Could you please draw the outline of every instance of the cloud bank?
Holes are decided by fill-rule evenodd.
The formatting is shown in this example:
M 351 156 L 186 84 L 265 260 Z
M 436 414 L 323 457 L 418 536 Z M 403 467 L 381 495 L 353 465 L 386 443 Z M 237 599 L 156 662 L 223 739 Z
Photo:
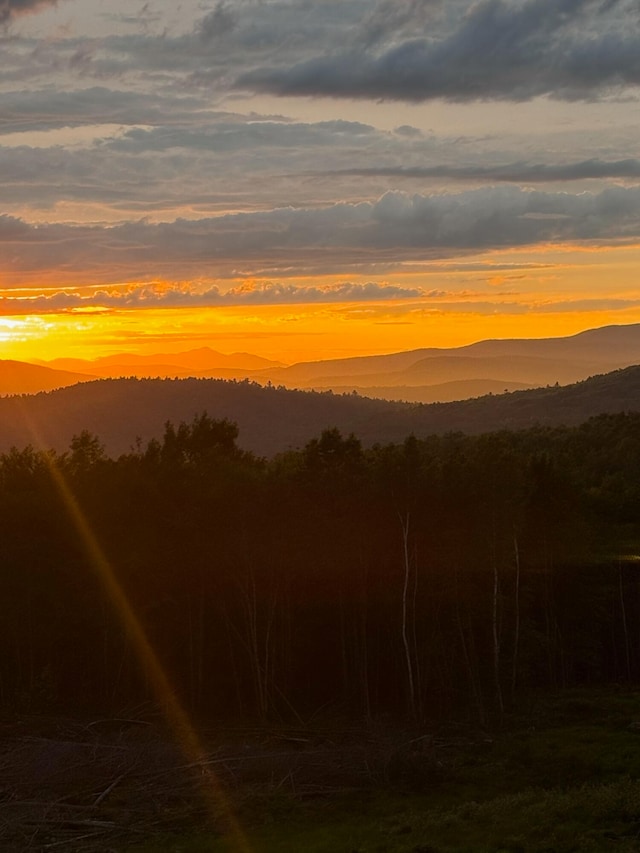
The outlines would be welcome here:
M 319 275 L 338 265 L 346 269 L 368 263 L 415 261 L 459 256 L 499 248 L 581 241 L 609 242 L 640 239 L 640 188 L 610 188 L 598 193 L 566 193 L 537 191 L 504 186 L 450 194 L 426 195 L 389 192 L 374 202 L 340 203 L 317 209 L 288 207 L 255 212 L 154 224 L 143 221 L 109 227 L 56 224 L 33 226 L 14 217 L 0 217 L 0 255 L 4 279 L 19 284 L 26 277 L 53 271 L 71 277 L 81 274 L 89 282 L 158 278 L 175 281 L 190 277 L 200 278 L 265 276 L 265 271 L 287 269 L 292 276 L 312 270 Z
M 604 161 L 594 158 L 589 160 L 571 163 L 559 164 L 529 163 L 524 162 L 490 166 L 457 166 L 453 165 L 378 167 L 345 169 L 332 174 L 369 177 L 374 176 L 412 179 L 429 178 L 462 181 L 502 182 L 531 184 L 536 183 L 580 181 L 594 179 L 640 179 L 640 160 L 633 158 L 616 161 Z
M 637 4 L 628 0 L 481 0 L 468 4 L 465 12 L 448 29 L 432 32 L 425 26 L 423 34 L 378 46 L 379 38 L 367 39 L 338 52 L 320 54 L 289 66 L 281 64 L 256 68 L 238 76 L 237 87 L 274 94 L 396 100 L 414 102 L 442 99 L 452 101 L 496 100 L 523 101 L 545 95 L 564 100 L 599 98 L 640 84 L 640 30 Z
M 420 288 L 410 288 L 375 282 L 360 283 L 344 282 L 336 285 L 298 286 L 273 282 L 265 282 L 258 284 L 247 284 L 222 290 L 216 285 L 201 291 L 195 291 L 189 286 L 168 286 L 152 285 L 107 289 L 89 293 L 62 291 L 35 297 L 0 297 L 0 307 L 5 313 L 12 314 L 36 311 L 40 313 L 54 313 L 95 308 L 115 309 L 246 306 L 322 304 L 372 302 L 440 297 L 446 294 L 440 291 L 426 291 Z

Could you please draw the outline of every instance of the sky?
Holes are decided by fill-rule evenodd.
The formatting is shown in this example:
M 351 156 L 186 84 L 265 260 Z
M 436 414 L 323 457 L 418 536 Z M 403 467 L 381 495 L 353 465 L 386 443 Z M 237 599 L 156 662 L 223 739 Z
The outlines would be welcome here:
M 147 0 L 0 0 L 0 358 L 94 357 L 115 352 L 170 352 L 208 345 L 223 352 L 246 351 L 287 362 L 469 343 L 484 338 L 558 336 L 613 323 L 640 323 L 640 5 L 632 0 Z

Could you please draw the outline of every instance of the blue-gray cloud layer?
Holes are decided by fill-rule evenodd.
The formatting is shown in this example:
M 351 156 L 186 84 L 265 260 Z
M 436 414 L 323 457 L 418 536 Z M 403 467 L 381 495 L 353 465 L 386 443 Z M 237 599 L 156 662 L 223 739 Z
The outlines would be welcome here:
M 283 95 L 301 95 L 422 101 L 439 98 L 453 101 L 498 100 L 524 101 L 544 94 L 567 100 L 598 98 L 640 84 L 640 23 L 637 3 L 626 0 L 482 0 L 467 4 L 467 9 L 450 29 L 442 26 L 433 33 L 425 25 L 414 37 L 392 42 L 365 41 L 336 52 L 319 54 L 298 64 L 263 66 L 239 76 L 237 86 Z M 421 11 L 424 4 L 411 4 Z
M 491 166 L 456 166 L 452 165 L 379 167 L 345 169 L 331 174 L 367 177 L 374 176 L 413 179 L 445 179 L 459 181 L 476 181 L 520 183 L 524 184 L 589 180 L 594 179 L 640 179 L 640 160 L 632 158 L 608 162 L 594 158 L 589 160 L 559 164 L 529 163 L 523 162 Z
M 640 238 L 640 188 L 615 188 L 596 193 L 575 194 L 529 191 L 509 186 L 432 196 L 389 192 L 375 202 L 341 203 L 318 209 L 283 208 L 195 220 L 155 224 L 142 221 L 110 227 L 57 224 L 35 227 L 13 217 L 0 217 L 0 247 L 5 258 L 11 259 L 4 269 L 6 280 L 20 282 L 20 274 L 58 270 L 70 277 L 83 274 L 87 282 L 156 277 L 176 280 L 176 276 L 206 278 L 264 275 L 287 268 L 294 274 L 304 268 L 320 275 L 337 265 L 345 270 L 368 264 L 450 257 L 500 248 L 572 241 L 609 241 Z

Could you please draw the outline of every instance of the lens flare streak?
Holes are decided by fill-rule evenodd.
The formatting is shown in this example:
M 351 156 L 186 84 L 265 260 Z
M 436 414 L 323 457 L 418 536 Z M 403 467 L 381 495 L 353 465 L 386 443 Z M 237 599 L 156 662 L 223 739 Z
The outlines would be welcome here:
M 251 853 L 251 847 L 228 798 L 217 776 L 208 765 L 208 757 L 194 726 L 176 694 L 160 661 L 124 591 L 117 579 L 112 567 L 64 473 L 52 455 L 44 454 L 51 477 L 87 554 L 91 566 L 98 576 L 106 594 L 125 630 L 140 666 L 148 680 L 182 751 L 189 764 L 197 766 L 201 773 L 199 780 L 202 795 L 212 824 L 217 829 L 226 828 L 226 837 L 235 853 Z M 36 445 L 42 447 L 37 426 L 28 418 L 29 428 Z

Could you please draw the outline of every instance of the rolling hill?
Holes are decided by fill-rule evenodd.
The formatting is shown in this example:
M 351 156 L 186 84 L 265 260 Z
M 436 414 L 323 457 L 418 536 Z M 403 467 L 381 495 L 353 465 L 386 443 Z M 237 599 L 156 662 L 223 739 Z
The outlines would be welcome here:
M 60 388 L 96 378 L 95 374 L 64 370 L 18 361 L 5 359 L 0 361 L 0 394 L 28 394 Z
M 165 422 L 189 421 L 198 413 L 205 411 L 212 417 L 233 419 L 240 427 L 240 446 L 266 456 L 301 446 L 325 428 L 336 426 L 344 433 L 354 432 L 366 444 L 402 441 L 411 432 L 419 437 L 451 431 L 478 433 L 495 430 L 525 428 L 535 424 L 552 425 L 581 423 L 593 415 L 640 409 L 640 366 L 634 366 L 564 387 L 549 387 L 455 402 L 423 405 L 364 398 L 355 394 L 341 395 L 263 387 L 246 381 L 241 383 L 209 379 L 141 380 L 131 379 L 99 380 L 35 395 L 0 398 L 0 450 L 28 445 L 65 450 L 72 436 L 85 428 L 99 436 L 112 456 L 131 450 L 139 437 L 143 441 L 162 434 Z

